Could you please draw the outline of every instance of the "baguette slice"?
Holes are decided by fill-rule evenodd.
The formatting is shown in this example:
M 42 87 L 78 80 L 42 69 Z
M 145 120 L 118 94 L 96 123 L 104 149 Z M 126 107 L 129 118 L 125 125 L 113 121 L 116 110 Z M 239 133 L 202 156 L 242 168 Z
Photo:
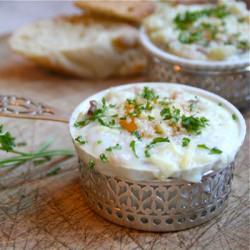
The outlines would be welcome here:
M 10 46 L 16 52 L 32 60 L 43 67 L 77 76 L 89 78 L 105 78 L 113 76 L 124 76 L 133 75 L 141 73 L 145 70 L 147 63 L 146 57 L 139 43 L 138 31 L 135 27 L 125 23 L 95 18 L 88 16 L 71 16 L 69 17 L 62 17 L 55 19 L 38 21 L 22 28 L 13 34 L 10 40 Z
M 75 5 L 80 8 L 95 14 L 98 14 L 110 17 L 122 19 L 128 21 L 139 23 L 146 17 L 151 14 L 152 14 L 155 8 L 155 4 L 153 1 L 147 0 L 148 1 L 142 0 L 91 0 L 77 0 L 76 2 L 75 0 Z

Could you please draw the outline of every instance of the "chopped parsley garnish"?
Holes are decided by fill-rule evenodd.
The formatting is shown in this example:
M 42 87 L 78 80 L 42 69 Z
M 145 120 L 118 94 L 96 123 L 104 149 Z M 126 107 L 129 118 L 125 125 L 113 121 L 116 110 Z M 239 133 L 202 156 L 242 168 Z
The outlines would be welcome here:
M 185 136 L 182 140 L 182 147 L 187 147 L 189 145 L 190 141 L 190 139 L 186 137 Z
M 134 135 L 138 140 L 141 140 L 142 137 L 139 131 L 135 131 L 130 134 Z
M 152 89 L 148 87 L 144 87 L 143 91 L 141 96 L 145 99 L 149 101 L 152 100 L 154 100 L 158 98 L 158 96 L 156 96 L 155 91 Z
M 181 32 L 178 37 L 178 40 L 182 43 L 187 44 L 191 44 L 201 40 L 202 36 L 201 32 L 196 31 L 194 32 L 190 32 L 192 33 L 186 32 Z
M 170 108 L 165 108 L 161 110 L 160 115 L 164 118 L 162 119 L 167 120 L 171 119 L 172 115 Z
M 180 117 L 180 110 L 175 108 L 172 108 L 172 111 L 170 107 L 166 108 L 165 108 L 161 110 L 160 114 L 163 118 L 165 120 L 170 120 L 170 118 L 173 123 L 177 123 L 179 121 Z
M 138 158 L 138 156 L 136 152 L 136 147 L 135 149 L 136 145 L 136 143 L 134 140 L 130 142 L 130 147 L 135 157 Z
M 3 129 L 3 125 L 0 125 L 0 150 L 2 150 L 8 152 L 13 150 L 15 146 L 15 138 L 13 137 L 12 136 L 9 132 L 4 132 Z
M 196 146 L 201 149 L 205 149 L 209 150 L 210 148 L 204 144 L 200 144 Z
M 204 129 L 208 124 L 208 119 L 204 117 L 200 117 L 188 116 L 183 115 L 182 118 L 181 123 L 183 127 L 187 130 L 187 132 L 195 134 L 200 134 L 203 127 Z
M 239 49 L 245 51 L 250 49 L 250 45 L 248 41 L 244 40 L 242 40 L 238 42 L 237 47 Z
M 103 153 L 101 154 L 100 155 L 100 160 L 105 163 L 105 162 L 109 161 L 108 160 L 107 156 Z
M 155 120 L 155 117 L 149 115 L 148 118 L 149 121 L 151 121 Z
M 151 143 L 146 146 L 144 153 L 146 157 L 150 157 L 150 149 L 154 147 L 155 145 L 159 143 L 163 143 L 170 142 L 169 138 L 167 137 L 163 138 L 165 137 L 156 137 L 158 138 L 154 138 Z
M 234 114 L 232 114 L 232 118 L 233 120 L 237 120 L 237 116 Z
M 95 162 L 93 160 L 89 160 L 87 166 L 88 164 L 88 169 L 92 170 L 93 168 L 94 170 Z
M 197 144 L 197 148 L 207 150 L 209 150 L 210 154 L 222 154 L 222 151 L 219 149 L 215 147 L 211 148 L 210 149 L 207 145 L 203 144 L 199 144 L 198 146 Z
M 111 152 L 114 150 L 121 150 L 122 149 L 121 145 L 117 143 L 115 146 L 111 146 L 105 149 L 107 150 L 104 151 Z
M 189 107 L 189 111 L 192 112 L 197 108 L 197 105 L 199 101 L 197 96 L 196 95 L 194 100 L 189 100 L 189 104 L 190 102 Z
M 114 118 L 110 119 L 111 118 L 106 117 L 106 112 L 108 109 L 105 98 L 102 98 L 102 105 L 99 109 L 97 106 L 97 103 L 94 101 L 90 101 L 90 107 L 88 113 L 84 115 L 83 119 L 79 121 L 75 122 L 74 126 L 79 128 L 84 127 L 90 123 L 95 121 L 100 123 L 102 126 L 111 127 L 109 128 L 115 127 L 115 120 Z
M 210 150 L 210 154 L 222 154 L 222 151 L 219 149 L 215 147 L 211 149 Z
M 102 140 L 99 140 L 95 143 L 99 144 L 102 144 Z
M 213 8 L 209 8 L 201 10 L 193 11 L 185 11 L 187 12 L 177 14 L 175 18 L 174 17 L 174 22 L 177 28 L 181 30 L 185 30 L 190 27 L 193 23 L 202 17 L 206 16 L 210 17 L 209 16 L 218 18 L 222 19 L 230 14 L 230 13 L 226 6 L 224 5 L 219 5 Z
M 210 41 L 216 39 L 219 30 L 217 26 L 210 24 L 212 23 L 203 22 L 198 25 L 194 23 L 199 19 L 203 17 L 214 17 L 222 19 L 231 13 L 229 11 L 225 5 L 218 5 L 217 7 L 194 11 L 188 11 L 181 13 L 177 14 L 173 21 L 177 29 L 181 31 L 177 39 L 182 43 L 187 44 L 198 43 L 204 46 L 208 46 Z
M 88 141 L 84 140 L 82 136 L 77 136 L 75 139 L 75 141 L 82 145 L 86 144 L 87 142 Z

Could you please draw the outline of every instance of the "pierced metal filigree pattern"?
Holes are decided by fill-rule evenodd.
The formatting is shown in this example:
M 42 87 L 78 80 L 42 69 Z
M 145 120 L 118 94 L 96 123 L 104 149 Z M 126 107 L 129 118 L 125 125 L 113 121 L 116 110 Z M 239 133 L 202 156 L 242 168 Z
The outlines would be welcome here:
M 0 116 L 13 117 L 17 118 L 38 119 L 50 120 L 63 122 L 67 122 L 68 120 L 62 116 L 59 115 L 57 111 L 46 105 L 40 103 L 34 102 L 30 99 L 27 98 L 14 96 L 0 95 Z
M 231 190 L 231 183 L 233 175 L 233 165 L 226 168 L 203 177 L 202 183 L 191 183 L 179 180 L 173 180 L 164 182 L 154 181 L 140 182 L 142 181 L 130 181 L 103 175 L 93 170 L 89 170 L 80 160 L 81 183 L 84 195 L 92 208 L 101 216 L 117 224 L 141 230 L 150 231 L 172 231 L 181 230 L 196 226 L 209 220 L 220 213 L 223 209 L 226 201 Z
M 42 104 L 33 102 L 32 100 L 26 98 L 14 96 L 6 96 L 0 95 L 0 111 L 1 113 L 6 112 L 6 113 L 23 114 L 37 115 L 41 115 L 45 114 L 46 115 L 50 114 L 54 114 L 53 110 L 50 108 Z
M 190 71 L 186 70 L 180 66 L 167 63 L 157 58 L 152 58 L 148 73 L 151 81 L 172 82 L 186 84 L 204 89 L 215 93 L 225 98 L 231 102 L 235 105 L 240 108 L 244 108 L 250 105 L 250 84 L 249 80 L 250 76 L 250 67 L 244 69 L 235 71 L 215 72 L 206 72 L 198 70 Z

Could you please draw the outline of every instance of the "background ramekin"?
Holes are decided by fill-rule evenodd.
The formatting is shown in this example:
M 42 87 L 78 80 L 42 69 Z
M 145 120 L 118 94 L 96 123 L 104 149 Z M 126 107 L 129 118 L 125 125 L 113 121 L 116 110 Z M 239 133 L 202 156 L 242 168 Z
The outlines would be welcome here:
M 239 108 L 247 108 L 250 104 L 250 58 L 248 58 L 230 61 L 209 61 L 193 60 L 179 57 L 163 50 L 156 46 L 150 39 L 146 33 L 144 28 L 142 27 L 140 31 L 140 39 L 142 44 L 149 56 L 150 63 L 147 71 L 150 81 L 175 82 L 186 84 L 208 90 L 222 96 L 231 102 Z
M 107 174 L 101 169 L 97 159 L 89 152 L 85 152 L 74 140 L 74 123 L 79 113 L 87 110 L 90 100 L 98 100 L 110 90 L 106 90 L 98 93 L 83 101 L 74 111 L 70 120 L 70 131 L 78 154 L 80 167 L 81 178 L 81 182 L 83 193 L 90 206 L 96 213 L 114 223 L 139 230 L 152 231 L 173 231 L 186 229 L 198 225 L 207 221 L 219 214 L 225 206 L 229 194 L 231 190 L 231 184 L 233 175 L 234 163 L 232 162 L 226 167 L 222 169 L 205 173 L 200 183 L 193 183 L 186 181 L 175 179 L 171 179 L 164 181 L 153 180 L 141 181 L 137 181 L 119 176 Z M 234 106 L 224 99 L 209 92 L 200 89 L 182 85 L 171 84 L 172 86 L 181 87 L 192 91 L 221 103 L 233 113 L 237 116 L 240 129 L 239 143 L 242 144 L 245 137 L 246 129 L 246 125 L 244 119 L 239 111 Z M 115 87 L 113 90 L 120 91 L 128 87 L 138 86 L 139 83 Z M 95 169 L 88 169 L 87 162 L 92 158 L 97 164 Z M 165 85 L 162 83 L 142 83 L 142 86 L 160 86 Z M 103 168 L 109 168 L 108 163 Z

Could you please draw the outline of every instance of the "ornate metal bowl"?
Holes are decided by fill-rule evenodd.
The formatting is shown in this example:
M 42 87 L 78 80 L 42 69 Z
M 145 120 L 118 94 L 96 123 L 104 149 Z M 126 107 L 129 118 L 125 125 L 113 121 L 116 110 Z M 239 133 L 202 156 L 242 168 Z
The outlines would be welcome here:
M 219 72 L 219 71 L 191 71 L 180 66 L 175 64 L 168 63 L 156 57 L 150 58 L 150 63 L 148 71 L 148 76 L 150 81 L 171 82 L 176 82 L 193 86 L 208 90 L 217 94 L 225 98 L 239 108 L 247 108 L 250 104 L 250 66 L 243 69 L 237 70 Z
M 179 179 L 169 179 L 165 181 L 151 180 L 143 181 L 139 181 L 118 177 L 109 176 L 97 170 L 97 163 L 94 169 L 88 169 L 87 163 L 91 156 L 76 143 L 74 142 L 80 162 L 80 167 L 81 183 L 85 197 L 90 206 L 97 214 L 114 223 L 131 228 L 147 231 L 161 232 L 182 230 L 199 225 L 209 220 L 215 216 L 221 213 L 226 204 L 231 188 L 234 167 L 233 163 L 229 166 L 220 170 L 204 173 L 201 182 L 197 183 L 193 183 Z M 27 98 L 12 96 L 0 96 L 0 116 L 16 118 L 35 119 L 49 120 L 69 123 L 72 139 L 74 139 L 73 133 L 74 123 L 83 106 L 88 106 L 90 100 L 102 97 L 106 90 L 96 94 L 83 101 L 73 112 L 70 119 L 66 117 L 64 113 L 45 105 L 35 102 Z M 238 110 L 232 105 L 225 100 L 211 93 L 198 89 L 192 91 L 208 96 L 218 102 L 221 102 L 232 111 L 232 113 L 237 114 L 239 125 L 241 129 L 240 138 L 243 143 L 246 131 L 246 127 L 244 119 Z M 116 87 L 120 92 L 129 85 L 127 85 Z M 191 88 L 184 85 L 183 88 Z
M 149 57 L 148 77 L 150 81 L 171 82 L 176 82 L 201 88 L 215 93 L 225 98 L 235 105 L 239 108 L 247 108 L 250 104 L 250 59 L 237 62 L 232 61 L 228 62 L 208 62 L 191 60 L 178 57 L 164 51 L 154 45 L 147 36 L 143 28 L 142 27 L 140 34 L 142 43 Z
M 233 175 L 233 164 L 219 171 L 212 172 L 204 176 L 200 183 L 192 183 L 185 181 L 172 179 L 168 181 L 133 181 L 104 175 L 92 169 L 91 171 L 80 159 L 80 164 L 81 182 L 83 193 L 91 208 L 98 214 L 104 218 L 116 224 L 140 230 L 149 231 L 161 232 L 182 230 L 199 225 L 209 220 L 220 213 L 224 208 L 230 192 Z

